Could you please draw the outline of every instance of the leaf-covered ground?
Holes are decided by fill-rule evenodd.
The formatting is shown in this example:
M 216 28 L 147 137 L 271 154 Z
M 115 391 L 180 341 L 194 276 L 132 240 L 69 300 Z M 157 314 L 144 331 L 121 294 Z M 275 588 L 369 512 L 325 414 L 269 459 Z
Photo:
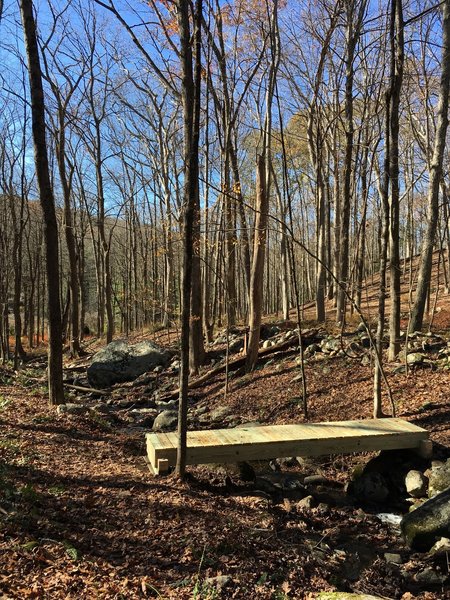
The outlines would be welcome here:
M 99 417 L 59 415 L 47 406 L 44 390 L 32 379 L 5 371 L 1 372 L 0 403 L 0 592 L 3 598 L 303 598 L 314 598 L 317 592 L 337 590 L 370 593 L 387 598 L 432 599 L 450 597 L 445 585 L 424 583 L 423 573 L 427 568 L 444 575 L 449 571 L 444 558 L 434 559 L 409 551 L 396 530 L 356 506 L 322 506 L 305 509 L 294 500 L 274 502 L 267 494 L 250 491 L 236 472 L 210 467 L 192 467 L 189 480 L 183 484 L 171 477 L 152 478 L 144 462 L 144 433 L 119 422 L 111 425 Z M 252 374 L 231 380 L 228 396 L 224 400 L 222 379 L 218 378 L 195 392 L 192 403 L 212 410 L 225 404 L 236 422 L 282 423 L 302 420 L 296 364 L 292 356 L 275 361 Z M 346 357 L 310 362 L 307 368 L 310 419 L 315 421 L 371 417 L 372 369 Z M 444 456 L 449 446 L 449 371 L 418 370 L 407 375 L 389 375 L 400 416 L 428 429 Z M 368 457 L 326 457 L 315 465 L 317 471 L 338 482 L 349 481 L 353 467 Z M 385 552 L 400 553 L 403 564 L 399 566 L 385 561 Z

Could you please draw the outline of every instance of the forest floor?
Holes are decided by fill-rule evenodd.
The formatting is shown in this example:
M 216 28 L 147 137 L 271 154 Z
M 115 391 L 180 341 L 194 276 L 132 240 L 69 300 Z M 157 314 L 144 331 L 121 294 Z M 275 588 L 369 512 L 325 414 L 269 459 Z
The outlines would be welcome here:
M 78 599 L 171 598 L 314 599 L 318 593 L 336 590 L 372 594 L 381 598 L 435 600 L 450 597 L 450 589 L 429 575 L 434 572 L 449 577 L 448 556 L 432 557 L 412 551 L 404 543 L 398 529 L 377 517 L 380 506 L 362 506 L 349 502 L 327 502 L 310 509 L 292 497 L 276 498 L 241 481 L 239 469 L 214 465 L 189 468 L 189 478 L 181 483 L 172 476 L 152 477 L 146 465 L 144 431 L 117 420 L 114 424 L 91 413 L 87 415 L 60 414 L 48 406 L 42 381 L 46 373 L 31 365 L 17 374 L 5 367 L 0 374 L 0 598 Z M 253 373 L 231 379 L 225 398 L 223 376 L 218 375 L 194 391 L 190 398 L 191 407 L 206 406 L 209 415 L 216 411 L 215 427 L 256 421 L 269 424 L 303 422 L 297 362 L 291 353 L 264 362 Z M 372 409 L 372 367 L 349 357 L 330 357 L 306 362 L 309 421 L 370 418 Z M 418 369 L 395 374 L 393 366 L 386 368 L 399 416 L 428 430 L 439 458 L 450 457 L 450 370 Z M 303 474 L 320 474 L 338 489 L 350 480 L 355 467 L 368 461 L 370 454 L 322 457 L 303 464 Z M 448 340 L 450 320 L 445 306 L 436 325 Z M 401 564 L 390 563 L 385 553 L 400 554 Z M 301 467 L 283 465 L 282 472 L 297 473 Z M 133 388 L 126 388 L 123 395 L 132 399 Z
M 191 468 L 189 481 L 181 483 L 171 476 L 155 478 L 149 473 L 143 459 L 145 452 L 143 431 L 108 424 L 91 416 L 59 415 L 47 406 L 43 390 L 24 376 L 15 379 L 4 372 L 0 389 L 0 457 L 0 590 L 5 598 L 315 598 L 314 592 L 341 589 L 375 594 L 387 598 L 443 598 L 450 595 L 443 587 L 425 592 L 420 575 L 431 561 L 426 555 L 414 554 L 403 544 L 399 531 L 381 522 L 372 511 L 354 506 L 321 506 L 309 510 L 290 500 L 275 502 L 268 495 L 249 492 L 236 471 L 206 466 Z M 211 409 L 225 406 L 242 422 L 284 423 L 303 420 L 292 380 L 298 368 L 290 357 L 277 364 L 270 364 L 241 380 L 232 381 L 226 401 L 214 382 L 196 391 L 194 403 L 207 399 Z M 371 369 L 351 359 L 331 358 L 306 367 L 311 421 L 371 417 Z M 439 443 L 441 453 L 450 447 L 449 404 L 450 372 L 424 370 L 389 376 L 400 416 L 429 430 L 433 441 Z M 354 467 L 367 459 L 366 455 L 324 457 L 316 462 L 313 470 L 337 482 L 348 482 Z M 386 551 L 402 554 L 402 569 L 384 560 Z M 223 590 L 216 591 L 217 582 L 208 578 L 225 575 Z M 404 568 L 412 575 L 405 581 Z

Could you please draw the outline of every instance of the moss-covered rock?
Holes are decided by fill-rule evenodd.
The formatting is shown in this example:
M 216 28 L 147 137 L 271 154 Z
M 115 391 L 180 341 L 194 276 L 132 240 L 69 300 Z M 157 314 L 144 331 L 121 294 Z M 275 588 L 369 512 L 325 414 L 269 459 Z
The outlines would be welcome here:
M 404 516 L 401 522 L 401 529 L 407 543 L 413 548 L 422 551 L 427 551 L 442 537 L 450 537 L 450 489 L 448 489 L 420 505 L 412 512 Z
M 431 469 L 429 477 L 429 496 L 431 497 L 444 491 L 450 488 L 450 458 L 442 466 L 436 467 Z

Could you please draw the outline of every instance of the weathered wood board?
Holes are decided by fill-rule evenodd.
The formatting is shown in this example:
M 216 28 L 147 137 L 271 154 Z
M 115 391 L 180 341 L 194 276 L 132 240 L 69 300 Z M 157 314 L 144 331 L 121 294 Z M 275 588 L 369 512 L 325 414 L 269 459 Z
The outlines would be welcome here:
M 364 451 L 413 448 L 423 453 L 430 453 L 430 444 L 427 431 L 406 421 L 396 418 L 281 425 L 269 425 L 257 427 L 195 431 L 187 432 L 187 464 L 224 463 L 292 456 L 316 456 L 326 454 L 339 454 Z M 156 474 L 167 471 L 169 467 L 175 465 L 177 452 L 177 433 L 150 433 L 146 435 L 148 459 Z

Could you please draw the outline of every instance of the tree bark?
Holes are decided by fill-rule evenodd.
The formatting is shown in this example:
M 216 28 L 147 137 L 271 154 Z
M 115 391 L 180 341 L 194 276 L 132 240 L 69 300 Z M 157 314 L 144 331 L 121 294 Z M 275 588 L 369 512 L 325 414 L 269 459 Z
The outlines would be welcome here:
M 346 39 L 346 71 L 345 94 L 345 149 L 343 194 L 340 221 L 340 231 L 339 240 L 340 246 L 339 269 L 339 279 L 341 286 L 337 291 L 337 322 L 343 323 L 345 316 L 345 292 L 348 288 L 349 270 L 350 235 L 350 218 L 352 187 L 352 176 L 354 172 L 353 158 L 354 136 L 353 97 L 354 69 L 355 52 L 361 32 L 366 5 L 366 0 L 352 0 L 346 3 L 347 20 Z
M 403 78 L 404 46 L 402 0 L 392 0 L 391 29 L 390 35 L 391 43 L 391 70 L 390 93 L 390 129 L 389 176 L 391 189 L 390 208 L 389 262 L 390 284 L 390 304 L 389 335 L 390 339 L 388 355 L 388 360 L 394 361 L 400 349 L 400 266 L 399 243 L 399 208 L 400 200 L 399 177 L 399 116 L 400 96 Z
M 262 311 L 263 279 L 265 247 L 267 223 L 268 201 L 266 190 L 265 158 L 258 155 L 257 164 L 256 191 L 256 202 L 254 236 L 254 245 L 250 289 L 249 318 L 249 337 L 246 362 L 246 370 L 249 371 L 253 370 L 257 361 L 260 336 L 260 331 Z
M 71 306 L 71 335 L 69 343 L 70 352 L 73 357 L 79 356 L 80 350 L 80 333 L 79 300 L 78 265 L 78 261 L 71 206 L 71 185 L 67 176 L 65 157 L 65 132 L 64 113 L 61 106 L 58 107 L 59 130 L 57 134 L 56 147 L 56 153 L 64 201 L 64 229 L 69 260 L 69 279 Z
M 194 81 L 192 51 L 190 43 L 189 4 L 184 0 L 177 0 L 177 14 L 180 36 L 180 51 L 182 78 L 182 96 L 184 139 L 184 165 L 183 232 L 182 295 L 182 306 L 180 363 L 180 387 L 178 421 L 178 447 L 176 469 L 177 477 L 184 477 L 186 464 L 187 410 L 189 371 L 190 323 L 191 317 L 192 261 L 194 251 L 193 246 L 193 233 L 199 182 L 198 183 L 199 167 L 198 161 L 199 141 L 199 121 L 195 116 L 199 114 L 200 92 L 200 68 L 196 69 Z M 196 50 L 197 67 L 199 67 L 201 34 L 202 0 L 197 0 L 194 35 Z
M 191 72 L 193 69 L 193 89 L 191 99 L 193 105 L 191 142 L 192 148 L 191 168 L 193 177 L 192 188 L 194 207 L 192 241 L 193 246 L 192 263 L 192 276 L 190 309 L 191 313 L 190 334 L 190 370 L 191 374 L 197 374 L 199 366 L 203 364 L 205 356 L 203 333 L 203 314 L 201 272 L 200 200 L 199 179 L 199 147 L 200 113 L 201 60 L 201 34 L 202 0 L 197 0 L 194 31 L 195 57 L 191 61 Z
M 33 12 L 33 0 L 21 0 L 20 5 L 29 73 L 34 151 L 34 155 L 40 202 L 43 211 L 46 258 L 49 328 L 48 370 L 49 398 L 51 404 L 60 404 L 64 402 L 63 374 L 62 363 L 63 356 L 62 347 L 62 329 L 59 285 L 60 281 L 59 264 L 58 231 L 55 208 L 55 202 L 50 177 L 45 131 L 45 108 L 41 69 L 37 41 L 36 27 Z
M 415 300 L 411 315 L 410 330 L 414 331 L 422 329 L 426 299 L 431 277 L 433 248 L 435 241 L 439 212 L 439 191 L 442 174 L 443 157 L 446 145 L 446 136 L 448 125 L 449 92 L 450 80 L 450 0 L 445 0 L 443 7 L 443 38 L 442 61 L 439 96 L 438 113 L 433 155 L 430 168 L 427 213 L 427 225 L 422 247 L 421 263 L 419 269 Z

